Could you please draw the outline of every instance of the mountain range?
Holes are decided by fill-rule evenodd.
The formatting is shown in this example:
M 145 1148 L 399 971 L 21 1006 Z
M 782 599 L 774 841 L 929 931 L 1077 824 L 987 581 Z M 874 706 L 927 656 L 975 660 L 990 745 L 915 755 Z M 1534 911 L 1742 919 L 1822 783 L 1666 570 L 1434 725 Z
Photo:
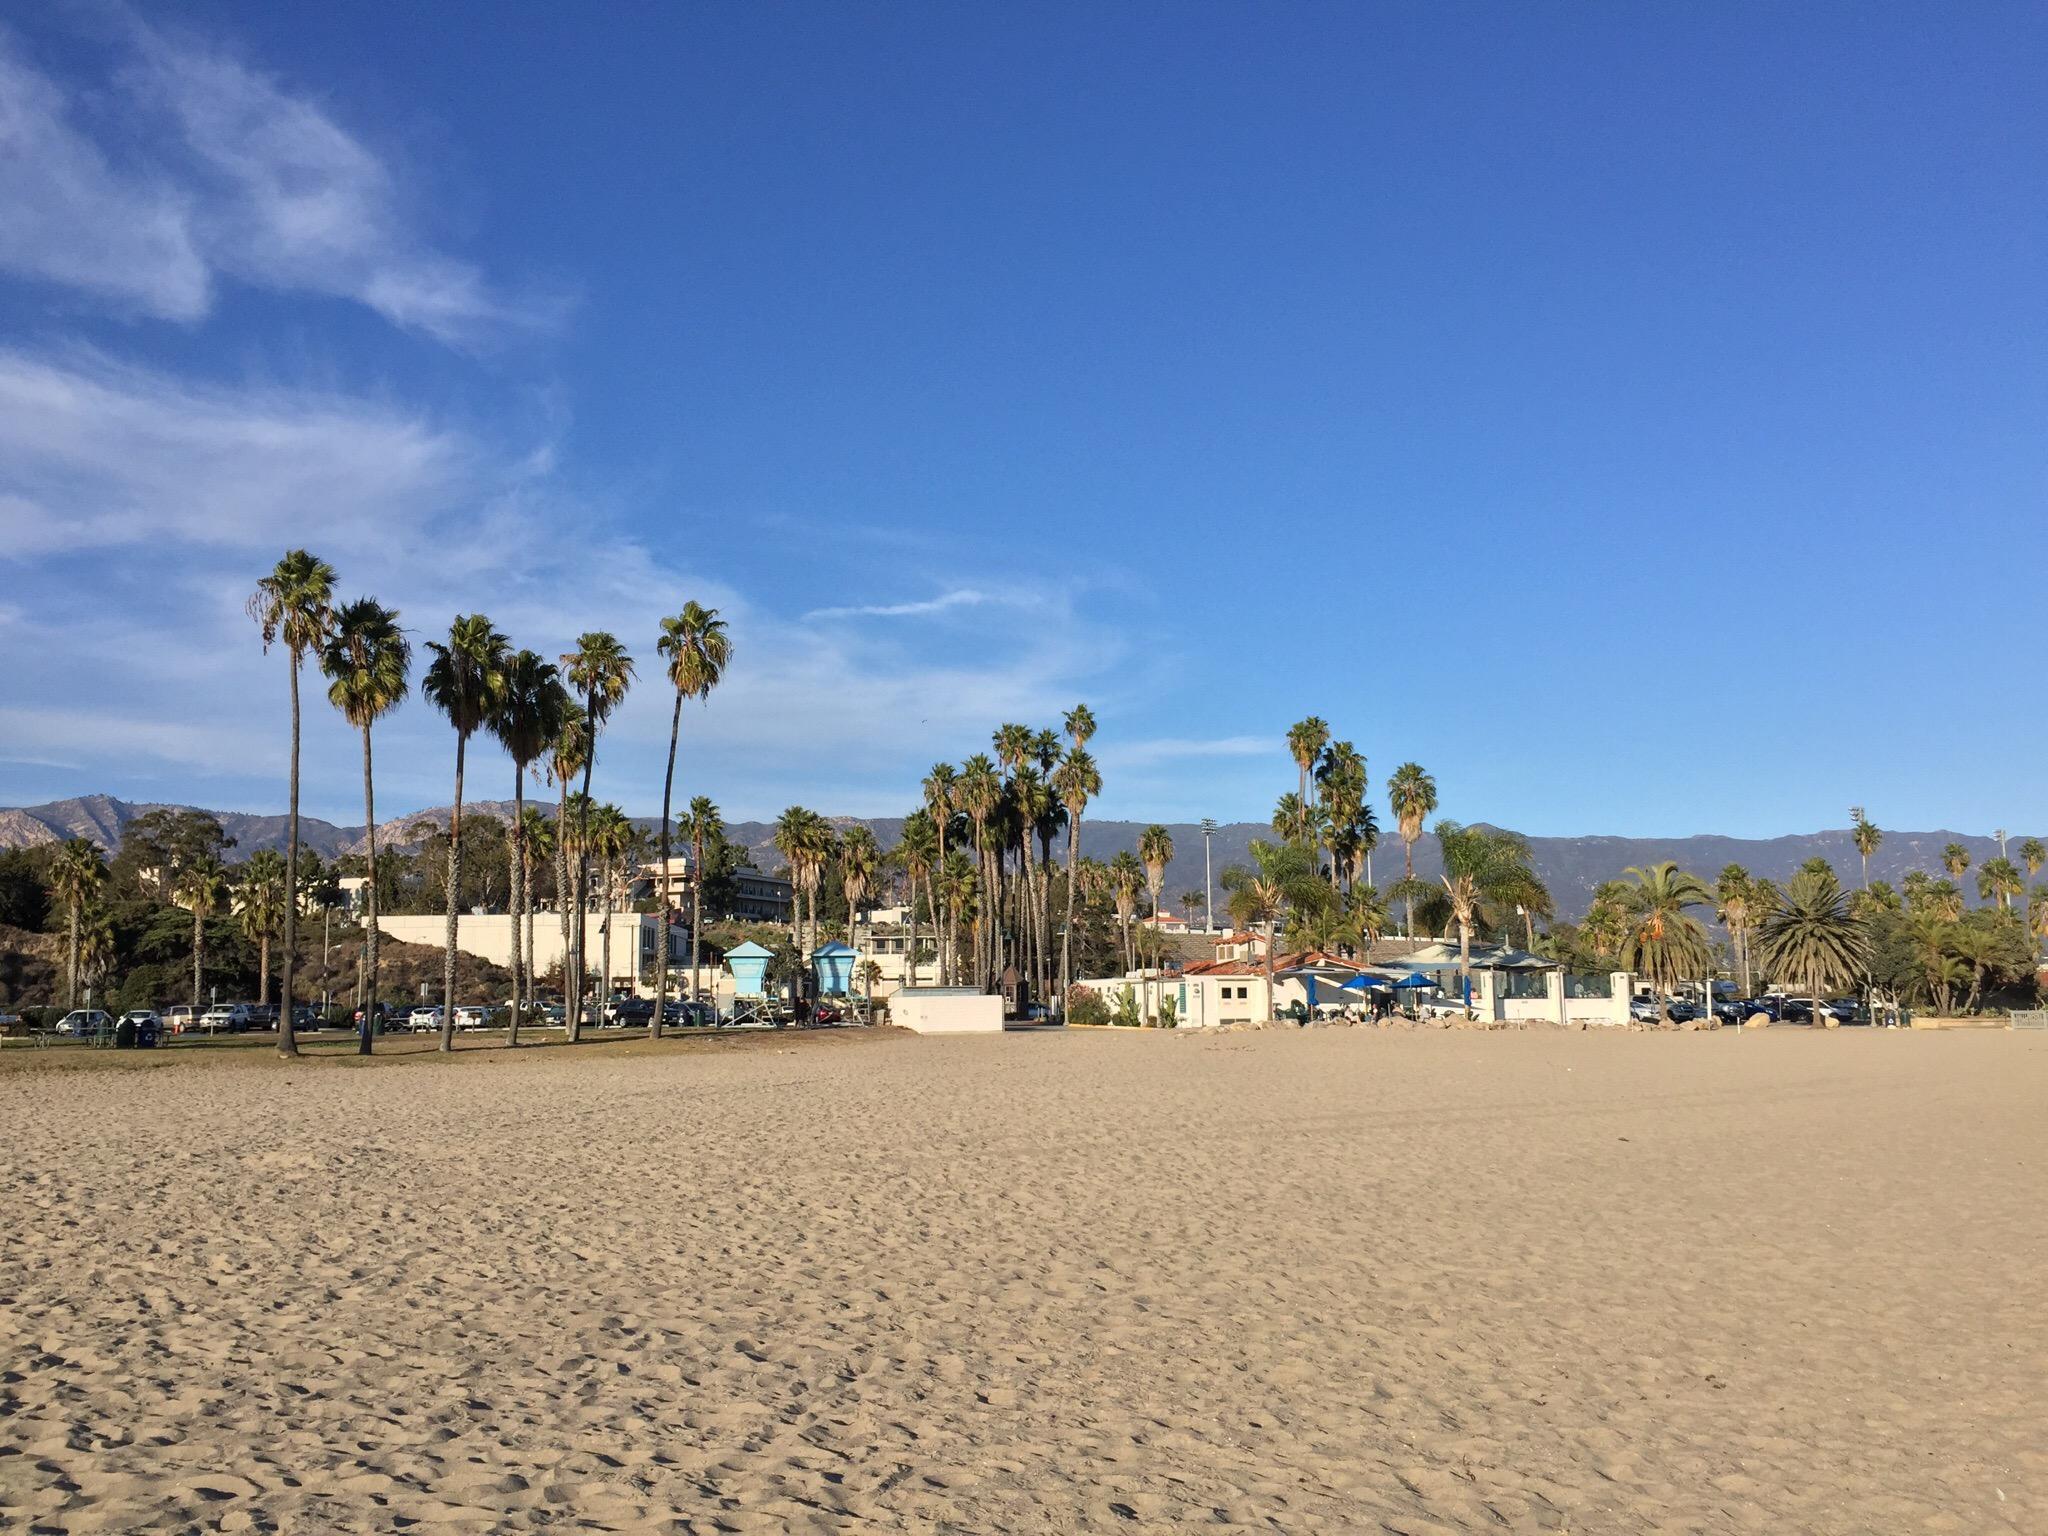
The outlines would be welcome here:
M 1560 916 L 1573 919 L 1584 912 L 1596 887 L 1628 867 L 1670 859 L 1710 880 L 1728 863 L 1740 863 L 1754 875 L 1784 881 L 1811 856 L 1825 857 L 1851 883 L 1861 880 L 1861 864 L 1846 828 L 1755 840 L 1708 834 L 1679 837 L 1530 837 L 1535 867 L 1549 888 Z M 131 802 L 96 794 L 39 805 L 0 810 L 0 848 L 19 848 L 87 836 L 115 852 L 128 822 L 153 809 L 193 809 Z M 1973 867 L 1999 854 L 1994 838 L 1937 830 L 1888 831 L 1870 863 L 1870 877 L 1897 881 L 1911 869 L 1941 874 L 1940 853 L 1952 841 L 1969 849 Z M 1176 850 L 1164 883 L 1164 905 L 1177 912 L 1184 893 L 1203 891 L 1204 869 L 1202 830 L 1193 824 L 1169 824 Z M 212 811 L 235 843 L 234 856 L 284 845 L 286 819 L 283 815 Z M 301 842 L 328 858 L 364 849 L 364 828 L 301 816 Z M 1210 846 L 1210 866 L 1216 876 L 1232 864 L 1247 863 L 1250 840 L 1273 835 L 1263 823 L 1234 823 L 1216 827 Z M 1136 847 L 1144 822 L 1083 820 L 1082 851 L 1099 859 Z M 393 818 L 378 825 L 379 847 L 417 847 L 423 826 L 446 827 L 450 809 L 444 805 Z M 779 868 L 771 823 L 745 820 L 728 826 L 729 837 L 749 848 L 760 868 Z M 1373 874 L 1384 885 L 1402 867 L 1402 846 L 1390 834 L 1374 855 Z M 841 827 L 864 821 L 886 849 L 900 836 L 901 818 L 832 818 Z M 1441 869 L 1435 838 L 1425 835 L 1413 850 L 1416 874 L 1432 880 Z M 481 801 L 465 804 L 465 813 L 510 820 L 512 801 Z M 637 824 L 653 833 L 655 818 L 637 818 Z

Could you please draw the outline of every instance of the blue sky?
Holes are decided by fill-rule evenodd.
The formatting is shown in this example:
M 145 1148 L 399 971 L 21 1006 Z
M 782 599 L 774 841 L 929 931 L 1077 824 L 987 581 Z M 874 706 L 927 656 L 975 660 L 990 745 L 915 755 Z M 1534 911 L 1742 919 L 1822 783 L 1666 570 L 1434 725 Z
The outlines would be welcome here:
M 694 596 L 726 612 L 737 651 L 728 686 L 686 718 L 683 784 L 741 818 L 800 801 L 829 812 L 898 813 L 928 763 L 982 749 L 994 724 L 1094 706 L 1108 817 L 1259 819 L 1294 778 L 1280 734 L 1313 711 L 1366 752 L 1376 783 L 1408 757 L 1436 771 L 1446 814 L 1546 833 L 1771 833 L 1843 824 L 1852 800 L 1893 828 L 2041 823 L 2038 578 L 2043 556 L 2048 18 L 2031 6 L 495 6 L 488 28 L 457 9 L 184 5 L 19 10 L 0 25 L 0 805 L 86 792 L 281 809 L 285 680 L 240 609 L 251 582 L 287 545 L 308 544 L 427 639 L 472 609 L 549 655 L 587 626 L 617 629 L 646 665 L 600 756 L 598 789 L 636 812 L 657 811 L 667 716 L 651 657 L 656 618 Z M 453 738 L 417 700 L 381 736 L 380 811 L 445 802 Z M 345 821 L 361 814 L 355 742 L 319 707 L 307 731 L 307 810 Z M 510 767 L 484 751 L 470 793 L 508 796 Z

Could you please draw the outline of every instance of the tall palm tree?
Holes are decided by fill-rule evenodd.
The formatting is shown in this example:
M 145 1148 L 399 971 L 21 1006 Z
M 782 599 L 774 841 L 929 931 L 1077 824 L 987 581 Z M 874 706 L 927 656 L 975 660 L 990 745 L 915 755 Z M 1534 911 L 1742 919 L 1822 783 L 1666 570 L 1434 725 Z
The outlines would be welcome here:
M 1412 891 L 1414 879 L 1412 850 L 1422 834 L 1424 822 L 1437 808 L 1437 791 L 1433 778 L 1416 762 L 1401 764 L 1389 779 L 1388 787 L 1390 804 L 1404 848 L 1405 883 L 1411 890 L 1406 899 L 1405 937 L 1414 938 L 1415 901 Z
M 703 887 L 705 876 L 705 848 L 724 839 L 725 829 L 718 808 L 708 796 L 697 796 L 692 799 L 682 827 L 691 842 L 691 894 L 692 898 L 691 935 L 691 996 L 694 1001 L 699 992 L 700 941 Z
M 610 999 L 615 983 L 611 962 L 611 933 L 618 873 L 622 865 L 630 865 L 639 839 L 638 831 L 618 806 L 607 802 L 593 809 L 589 823 L 590 855 L 598 861 L 603 908 L 600 930 L 601 958 L 599 984 L 600 998 Z
M 2044 865 L 2048 863 L 2048 849 L 2037 837 L 2028 837 L 2020 843 L 2018 851 L 2027 871 L 2028 879 L 2033 879 Z
M 1713 903 L 1714 895 L 1697 877 L 1679 868 L 1675 861 L 1663 861 L 1647 867 L 1630 866 L 1623 874 L 1635 881 L 1628 928 L 1620 950 L 1623 967 L 1643 976 L 1656 989 L 1659 1014 L 1665 1013 L 1669 989 L 1680 980 L 1703 975 L 1711 962 L 1705 930 L 1686 908 Z
M 288 551 L 269 575 L 259 581 L 246 607 L 260 629 L 264 650 L 282 639 L 289 661 L 291 729 L 286 867 L 286 886 L 298 891 L 300 754 L 301 720 L 299 681 L 303 660 L 323 648 L 332 618 L 334 569 L 303 549 Z M 286 1056 L 298 1054 L 293 1017 L 297 902 L 287 902 L 284 918 L 279 1050 Z
M 244 936 L 259 947 L 259 973 L 258 1004 L 268 1004 L 271 946 L 282 921 L 286 901 L 285 860 L 277 851 L 268 849 L 255 851 L 243 866 L 233 891 L 233 904 Z
M 1108 866 L 1122 940 L 1123 962 L 1126 973 L 1135 968 L 1132 933 L 1132 921 L 1138 892 L 1143 888 L 1144 873 L 1142 863 L 1128 850 L 1120 850 L 1111 860 Z
M 925 802 L 934 824 L 937 840 L 936 867 L 942 869 L 946 866 L 947 840 L 951 819 L 958 806 L 958 772 L 952 765 L 942 762 L 934 764 L 921 783 Z M 940 985 L 951 985 L 953 980 L 953 965 L 949 947 L 954 927 L 935 910 L 934 917 L 944 936 L 939 945 L 938 963 Z
M 1470 957 L 1473 932 L 1487 906 L 1512 902 L 1514 893 L 1524 888 L 1531 876 L 1527 843 L 1513 833 L 1470 827 L 1440 819 L 1435 829 L 1445 868 L 1440 880 L 1460 939 L 1460 982 L 1470 1006 Z
M 1869 884 L 1869 859 L 1883 841 L 1883 835 L 1880 829 L 1868 819 L 1862 806 L 1851 807 L 1852 839 L 1862 861 L 1862 884 L 1867 888 Z
M 855 824 L 847 829 L 840 843 L 840 860 L 842 891 L 848 908 L 847 941 L 849 947 L 857 948 L 856 938 L 858 918 L 873 896 L 881 864 L 881 852 L 872 830 L 864 824 Z
M 103 885 L 107 871 L 98 845 L 88 838 L 73 838 L 62 845 L 51 872 L 52 888 L 67 913 L 67 1008 L 78 1007 L 82 921 L 86 911 Z
M 929 812 L 921 808 L 906 816 L 894 856 L 905 872 L 907 891 L 908 934 L 903 986 L 917 986 L 917 906 L 920 880 L 929 883 L 936 861 L 936 832 Z M 936 904 L 932 908 L 936 924 Z
M 1002 784 L 993 761 L 985 754 L 975 754 L 962 763 L 958 788 L 958 801 L 973 825 L 984 912 L 984 935 L 976 945 L 976 986 L 985 990 L 995 978 L 997 948 L 991 936 L 998 919 L 999 888 L 990 873 L 988 830 L 1003 798 Z
M 580 1040 L 581 1012 L 570 1006 L 572 911 L 576 893 L 570 875 L 570 860 L 579 840 L 568 816 L 570 785 L 584 771 L 591 752 L 592 740 L 588 719 L 581 705 L 572 702 L 564 714 L 562 727 L 549 748 L 548 771 L 557 788 L 558 800 L 554 831 L 556 866 L 556 900 L 560 929 L 562 983 L 566 1037 L 572 1044 Z
M 715 609 L 709 609 L 690 599 L 679 614 L 662 619 L 657 651 L 665 659 L 667 675 L 675 693 L 664 787 L 660 836 L 660 932 L 657 943 L 655 1006 L 651 1034 L 658 1037 L 662 1028 L 668 973 L 667 894 L 671 852 L 670 830 L 673 785 L 682 706 L 686 699 L 707 700 L 730 662 L 731 646 L 726 624 Z M 692 865 L 693 882 L 701 878 L 701 868 Z
M 512 946 L 514 1001 L 507 1043 L 517 1045 L 519 1023 L 534 1004 L 532 925 L 532 865 L 537 833 L 547 835 L 544 818 L 526 805 L 524 792 L 527 772 L 558 740 L 574 706 L 561 681 L 557 667 L 529 648 L 507 656 L 488 726 L 514 764 L 515 790 L 512 829 Z M 522 913 L 526 927 L 524 948 L 521 944 Z
M 362 734 L 367 857 L 365 972 L 359 1054 L 370 1054 L 378 981 L 378 920 L 376 822 L 374 808 L 372 734 L 373 723 L 402 703 L 409 686 L 411 644 L 398 625 L 398 614 L 367 597 L 340 607 L 322 651 L 320 667 L 329 680 L 329 699 Z
M 195 1012 L 202 1008 L 203 987 L 204 919 L 219 910 L 227 899 L 228 889 L 225 873 L 217 859 L 208 853 L 193 860 L 180 869 L 173 891 L 175 903 L 186 908 L 192 913 L 192 1006 Z
M 1754 886 L 1748 871 L 1739 864 L 1731 863 L 1724 867 L 1716 883 L 1715 892 L 1718 912 L 1729 933 L 1739 973 L 1742 997 L 1747 998 L 1753 995 L 1749 948 L 1751 932 L 1757 915 Z
M 1161 935 L 1159 927 L 1160 901 L 1166 870 L 1174 854 L 1173 838 L 1167 828 L 1160 824 L 1152 824 L 1141 833 L 1138 844 L 1138 857 L 1144 868 L 1147 889 L 1151 900 L 1155 970 L 1159 956 Z
M 461 828 L 467 739 L 492 720 L 502 690 L 509 643 L 483 614 L 472 614 L 454 619 L 446 642 L 426 642 L 432 657 L 420 681 L 423 695 L 446 715 L 457 736 L 453 801 L 449 828 L 442 1016 L 439 1049 L 445 1053 L 454 1050 L 455 983 L 461 862 Z
M 1265 926 L 1264 970 L 1269 1014 L 1271 1010 L 1282 919 L 1291 907 L 1307 907 L 1324 898 L 1324 889 L 1315 869 L 1315 861 L 1302 842 L 1291 840 L 1275 844 L 1254 838 L 1248 847 L 1254 863 L 1251 867 L 1231 866 L 1223 871 L 1219 881 L 1227 892 L 1227 911 L 1234 925 L 1248 929 L 1257 923 Z
M 788 864 L 794 900 L 792 913 L 796 946 L 806 967 L 814 944 L 812 935 L 817 925 L 817 892 L 821 883 L 826 852 L 829 845 L 830 829 L 818 814 L 802 806 L 791 806 L 778 818 L 773 842 Z
M 1330 737 L 1330 729 L 1326 721 L 1312 715 L 1297 723 L 1288 730 L 1286 737 L 1289 750 L 1299 770 L 1298 800 L 1303 818 L 1295 834 L 1305 838 L 1307 834 L 1306 812 L 1309 804 L 1309 788 L 1311 772 Z
M 584 804 L 587 808 L 598 737 L 611 714 L 625 696 L 635 675 L 632 659 L 618 639 L 608 632 L 592 631 L 579 636 L 577 650 L 560 658 L 566 679 L 581 698 L 588 729 L 588 746 L 582 766 Z M 573 915 L 574 989 L 566 1005 L 573 1039 L 581 1020 L 585 962 L 585 932 L 590 856 L 587 825 L 580 823 L 577 829 L 578 855 L 575 876 L 575 909 Z M 565 978 L 572 973 L 565 965 Z
M 1941 859 L 1942 864 L 1951 879 L 1959 882 L 1971 863 L 1971 856 L 1967 848 L 1959 842 L 1952 841 L 1945 846 Z
M 1815 1026 L 1827 1022 L 1822 1004 L 1826 991 L 1851 984 L 1866 964 L 1869 948 L 1865 926 L 1851 914 L 1837 878 L 1828 870 L 1806 869 L 1795 875 L 1767 913 L 1759 931 L 1759 955 L 1771 973 L 1804 982 L 1811 998 Z
M 1068 816 L 1067 875 L 1061 949 L 1060 985 L 1062 1004 L 1073 982 L 1072 941 L 1082 820 L 1083 814 L 1090 800 L 1101 792 L 1102 778 L 1093 758 L 1083 745 L 1076 744 L 1070 748 L 1055 773 L 1054 786 Z

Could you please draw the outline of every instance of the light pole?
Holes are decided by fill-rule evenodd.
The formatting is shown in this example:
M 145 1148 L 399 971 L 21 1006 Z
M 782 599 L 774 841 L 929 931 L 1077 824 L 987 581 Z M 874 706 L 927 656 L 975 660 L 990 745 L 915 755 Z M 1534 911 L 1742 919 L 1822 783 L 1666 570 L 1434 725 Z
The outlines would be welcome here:
M 1205 930 L 1212 935 L 1215 931 L 1213 920 L 1211 840 L 1218 824 L 1212 818 L 1205 817 L 1199 822 L 1204 841 L 1205 879 L 1204 902 Z

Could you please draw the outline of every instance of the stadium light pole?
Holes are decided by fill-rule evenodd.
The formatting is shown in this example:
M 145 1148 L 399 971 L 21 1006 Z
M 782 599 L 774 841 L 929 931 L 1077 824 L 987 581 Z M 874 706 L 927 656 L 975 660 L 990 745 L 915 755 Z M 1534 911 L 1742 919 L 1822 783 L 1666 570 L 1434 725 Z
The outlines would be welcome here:
M 1212 935 L 1215 931 L 1213 917 L 1213 893 L 1211 847 L 1211 839 L 1218 826 L 1212 818 L 1204 817 L 1200 824 L 1204 842 L 1205 882 L 1204 898 L 1205 930 Z

